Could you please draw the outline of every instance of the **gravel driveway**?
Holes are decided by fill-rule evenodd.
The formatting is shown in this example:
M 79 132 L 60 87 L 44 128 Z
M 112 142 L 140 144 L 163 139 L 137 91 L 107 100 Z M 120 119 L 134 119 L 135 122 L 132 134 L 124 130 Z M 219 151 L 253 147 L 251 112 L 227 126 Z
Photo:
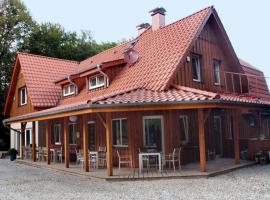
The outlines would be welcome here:
M 66 199 L 147 199 L 235 199 L 270 199 L 270 165 L 264 166 L 256 166 L 240 170 L 224 175 L 207 179 L 188 179 L 166 180 L 142 181 L 118 182 L 108 182 L 100 180 L 89 180 L 79 177 L 64 174 L 61 172 L 55 172 L 44 169 L 36 168 L 19 164 L 5 160 L 0 160 L 0 200 L 13 199 Z

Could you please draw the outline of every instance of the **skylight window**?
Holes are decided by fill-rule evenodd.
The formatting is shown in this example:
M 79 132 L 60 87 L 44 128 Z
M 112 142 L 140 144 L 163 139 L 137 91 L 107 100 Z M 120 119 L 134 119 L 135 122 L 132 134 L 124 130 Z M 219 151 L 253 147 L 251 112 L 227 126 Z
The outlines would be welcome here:
M 99 75 L 89 78 L 89 89 L 91 90 L 96 88 L 103 87 L 105 83 L 105 79 L 103 75 Z

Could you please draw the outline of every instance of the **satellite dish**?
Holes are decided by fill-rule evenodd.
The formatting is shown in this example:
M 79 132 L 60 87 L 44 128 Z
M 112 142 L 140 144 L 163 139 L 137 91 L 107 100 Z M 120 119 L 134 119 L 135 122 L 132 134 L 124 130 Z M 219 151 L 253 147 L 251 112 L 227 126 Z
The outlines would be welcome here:
M 136 63 L 139 57 L 138 52 L 133 49 L 128 49 L 125 53 L 124 59 L 129 65 L 130 63 L 130 65 L 135 63 L 135 61 Z

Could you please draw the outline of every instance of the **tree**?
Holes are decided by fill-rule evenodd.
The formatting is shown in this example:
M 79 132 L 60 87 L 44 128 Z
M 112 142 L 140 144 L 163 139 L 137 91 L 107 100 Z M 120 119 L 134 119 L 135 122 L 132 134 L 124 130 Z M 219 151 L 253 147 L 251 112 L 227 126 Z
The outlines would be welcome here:
M 0 0 L 0 96 L 0 111 L 2 114 L 3 106 L 5 99 L 6 93 L 10 80 L 12 68 L 15 58 L 16 51 L 18 50 L 27 37 L 29 37 L 30 32 L 34 23 L 27 9 L 23 3 L 19 0 Z
M 40 25 L 36 25 L 33 29 L 29 37 L 22 47 L 22 50 L 30 53 L 47 56 L 80 61 L 87 58 L 116 45 L 114 42 L 110 42 L 99 44 L 95 42 L 92 38 L 90 31 L 82 31 L 80 35 L 75 32 L 66 32 L 62 26 L 58 24 L 49 23 L 45 23 Z

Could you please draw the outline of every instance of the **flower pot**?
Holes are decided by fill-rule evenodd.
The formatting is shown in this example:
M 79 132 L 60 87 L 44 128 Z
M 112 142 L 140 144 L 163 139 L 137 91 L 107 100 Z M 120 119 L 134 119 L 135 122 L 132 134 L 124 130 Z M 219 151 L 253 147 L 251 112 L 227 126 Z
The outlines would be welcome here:
M 10 161 L 12 161 L 16 160 L 16 157 L 18 156 L 14 155 L 10 155 Z

